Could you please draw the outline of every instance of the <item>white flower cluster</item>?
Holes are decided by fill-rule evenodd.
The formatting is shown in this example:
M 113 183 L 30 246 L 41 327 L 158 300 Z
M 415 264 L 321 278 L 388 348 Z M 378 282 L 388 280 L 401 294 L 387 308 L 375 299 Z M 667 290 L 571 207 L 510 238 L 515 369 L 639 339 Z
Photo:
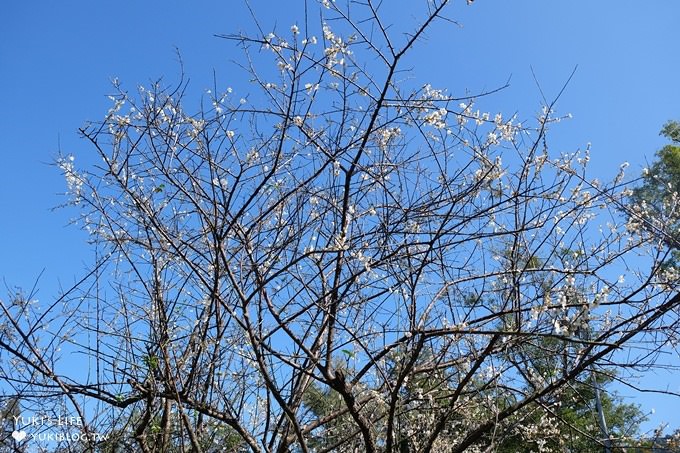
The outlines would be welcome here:
M 353 251 L 350 253 L 351 257 L 358 261 L 358 262 L 365 270 L 365 271 L 369 272 L 372 270 L 371 267 L 372 258 L 364 254 L 361 250 L 357 250 L 359 251 Z
M 547 106 L 543 106 L 540 114 L 538 118 L 539 125 L 543 126 L 548 123 L 558 123 L 565 119 L 570 119 L 573 117 L 571 113 L 561 116 L 554 116 L 555 111 L 551 108 Z
M 63 173 L 68 187 L 68 192 L 74 196 L 76 202 L 80 200 L 83 183 L 83 178 L 75 171 L 74 162 L 74 155 L 69 155 L 66 157 L 61 157 L 57 160 L 57 164 Z
M 502 141 L 513 142 L 517 134 L 521 131 L 522 127 L 521 123 L 514 124 L 515 117 L 505 122 L 501 113 L 497 113 L 492 120 L 490 112 L 480 112 L 480 110 L 473 111 L 473 102 L 471 101 L 468 103 L 459 103 L 461 111 L 455 115 L 459 126 L 465 126 L 469 120 L 473 120 L 478 127 L 488 123 L 493 123 L 494 129 L 488 132 L 485 146 L 498 145 Z
M 285 72 L 292 72 L 294 68 L 291 63 L 288 62 L 282 59 L 277 62 L 277 65 L 280 71 Z
M 324 24 L 322 29 L 327 46 L 324 50 L 326 58 L 326 68 L 331 69 L 336 65 L 345 65 L 345 57 L 352 55 L 352 51 L 348 47 L 348 43 L 344 42 L 340 36 L 335 35 L 328 24 Z
M 504 122 L 501 114 L 497 113 L 494 118 L 495 129 L 494 133 L 501 137 L 499 138 L 504 141 L 511 142 L 516 138 L 517 133 L 521 131 L 522 127 L 521 123 L 513 124 L 515 119 L 514 117 L 509 120 Z
M 435 89 L 429 84 L 423 85 L 423 89 L 422 100 L 446 100 L 447 98 L 445 94 L 444 95 L 444 90 L 439 89 Z
M 120 110 L 125 103 L 125 100 L 121 98 L 117 98 L 113 96 L 109 96 L 108 98 L 115 103 L 114 104 L 109 110 L 108 109 L 107 116 L 111 116 Z
M 457 114 L 457 119 L 458 125 L 462 127 L 466 124 L 469 118 L 473 116 L 472 110 L 473 102 L 467 103 L 460 103 L 459 106 L 461 110 L 459 114 Z
M 228 183 L 227 179 L 223 178 L 213 178 L 212 183 L 214 186 L 223 189 L 227 189 L 228 185 Z
M 493 162 L 486 158 L 482 160 L 483 166 L 474 172 L 474 178 L 475 182 L 480 182 L 490 184 L 496 181 L 500 181 L 506 175 L 506 170 L 504 169 L 501 156 L 496 156 Z
M 197 119 L 192 117 L 187 117 L 186 119 L 188 123 L 193 127 L 188 133 L 189 137 L 195 138 L 204 130 L 205 126 L 205 121 L 201 119 Z
M 260 155 L 257 149 L 253 148 L 247 153 L 246 158 L 247 163 L 252 163 L 256 162 L 260 159 Z
M 448 112 L 446 108 L 441 108 L 426 114 L 423 118 L 423 121 L 427 124 L 437 129 L 442 129 L 446 127 L 445 119 Z
M 401 135 L 401 129 L 398 127 L 393 127 L 391 128 L 384 128 L 380 129 L 377 133 L 377 137 L 376 141 L 378 145 L 381 150 L 385 151 L 387 148 L 393 141 L 395 139 Z
M 660 274 L 657 274 L 654 284 L 658 287 L 672 291 L 676 288 L 680 279 L 680 271 L 676 267 L 672 266 L 668 266 L 661 270 Z
M 560 432 L 560 425 L 557 420 L 546 414 L 536 423 L 520 424 L 517 425 L 517 429 L 520 433 L 527 443 L 535 443 L 538 448 L 538 453 L 546 453 L 555 451 L 548 442 L 549 439 L 555 439 L 562 443 L 562 436 Z
M 310 83 L 306 83 L 304 86 L 307 92 L 307 94 L 311 95 L 312 94 L 317 90 L 319 89 L 319 85 L 318 83 L 314 84 Z

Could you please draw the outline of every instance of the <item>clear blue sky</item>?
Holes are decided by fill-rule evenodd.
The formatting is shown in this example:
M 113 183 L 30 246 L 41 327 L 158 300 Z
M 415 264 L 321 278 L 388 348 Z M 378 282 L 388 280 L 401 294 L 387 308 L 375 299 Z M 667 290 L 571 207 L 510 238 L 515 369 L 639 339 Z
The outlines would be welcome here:
M 91 260 L 84 234 L 66 224 L 74 212 L 67 209 L 51 210 L 65 200 L 58 195 L 66 186 L 56 168 L 49 165 L 60 150 L 76 155 L 76 162 L 87 162 L 89 147 L 76 133 L 83 122 L 102 118 L 109 106 L 110 80 L 116 76 L 130 89 L 161 77 L 176 82 L 179 70 L 175 48 L 181 53 L 193 94 L 212 87 L 214 73 L 221 88 L 232 85 L 247 94 L 243 73 L 236 71 L 229 61 L 240 59 L 236 46 L 213 36 L 251 28 L 249 16 L 239 1 L 122 0 L 115 3 L 89 0 L 37 1 L 5 2 L 0 13 L 0 157 L 0 276 L 10 286 L 30 287 L 43 269 L 39 298 L 46 301 L 81 274 Z M 572 151 L 592 143 L 592 176 L 603 178 L 614 175 L 623 161 L 630 161 L 633 172 L 639 171 L 664 142 L 657 134 L 665 120 L 680 117 L 680 61 L 673 52 L 680 39 L 680 1 L 583 0 L 563 2 L 539 0 L 478 0 L 471 6 L 455 0 L 448 14 L 460 24 L 442 24 L 431 31 L 408 62 L 414 69 L 413 80 L 458 94 L 496 88 L 510 78 L 511 88 L 484 102 L 491 110 L 519 113 L 519 118 L 533 117 L 540 107 L 540 95 L 531 73 L 531 67 L 548 98 L 557 94 L 575 66 L 579 68 L 559 103 L 558 113 L 572 113 L 574 118 L 554 129 L 552 144 L 560 151 Z M 251 0 L 265 30 L 287 30 L 296 20 L 301 23 L 302 1 Z M 668 420 L 677 428 L 674 407 L 650 397 L 637 400 L 647 408 L 656 407 L 653 423 Z M 385 0 L 386 13 L 394 23 L 410 19 L 407 5 L 417 0 Z

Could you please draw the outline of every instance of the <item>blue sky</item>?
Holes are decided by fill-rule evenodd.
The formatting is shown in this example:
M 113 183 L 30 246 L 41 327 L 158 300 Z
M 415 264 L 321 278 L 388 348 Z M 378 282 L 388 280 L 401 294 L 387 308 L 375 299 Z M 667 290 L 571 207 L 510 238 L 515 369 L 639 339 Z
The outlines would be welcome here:
M 235 95 L 244 96 L 248 89 L 243 72 L 236 70 L 231 62 L 241 57 L 235 45 L 213 36 L 251 29 L 252 22 L 240 1 L 120 1 L 115 3 L 88 0 L 5 2 L 0 13 L 0 164 L 0 275 L 6 285 L 30 288 L 40 273 L 39 298 L 47 301 L 83 273 L 91 259 L 84 234 L 67 224 L 75 212 L 54 208 L 64 201 L 65 182 L 51 163 L 59 151 L 76 155 L 76 162 L 88 162 L 88 146 L 76 133 L 86 120 L 102 119 L 109 106 L 110 80 L 117 76 L 128 89 L 162 77 L 169 82 L 179 80 L 178 49 L 196 99 L 217 80 L 218 88 L 235 87 Z M 541 96 L 532 72 L 549 100 L 558 93 L 575 67 L 579 67 L 557 106 L 557 113 L 571 113 L 574 118 L 555 127 L 551 140 L 555 151 L 573 151 L 592 143 L 592 177 L 613 177 L 622 161 L 630 161 L 632 172 L 638 172 L 664 142 L 657 134 L 665 120 L 680 117 L 680 86 L 677 81 L 680 65 L 674 51 L 680 40 L 680 2 L 614 0 L 555 2 L 540 0 L 476 0 L 471 7 L 457 0 L 448 13 L 459 25 L 443 23 L 433 29 L 406 63 L 413 67 L 413 80 L 460 95 L 496 88 L 510 79 L 510 88 L 482 102 L 491 109 L 518 113 L 520 118 L 532 118 L 540 108 Z M 302 17 L 301 1 L 251 0 L 263 28 L 285 30 Z M 414 0 L 385 0 L 386 17 L 397 24 L 412 20 L 410 6 Z M 657 410 L 652 422 L 674 419 L 673 405 L 647 396 L 636 401 Z

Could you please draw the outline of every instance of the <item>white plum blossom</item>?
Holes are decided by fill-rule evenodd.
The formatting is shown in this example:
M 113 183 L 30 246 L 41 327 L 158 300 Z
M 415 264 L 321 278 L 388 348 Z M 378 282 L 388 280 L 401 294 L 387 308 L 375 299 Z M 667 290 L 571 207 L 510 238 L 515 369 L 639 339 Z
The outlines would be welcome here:
M 74 198 L 76 202 L 81 198 L 81 193 L 83 185 L 83 177 L 77 173 L 74 166 L 74 155 L 69 155 L 65 157 L 60 157 L 57 161 L 57 165 L 63 173 L 67 184 L 68 191 Z
M 401 135 L 401 129 L 398 127 L 393 127 L 391 128 L 383 128 L 379 130 L 377 134 L 378 136 L 377 142 L 379 147 L 384 150 L 386 150 L 388 146 L 392 143 L 392 141 Z
M 226 178 L 213 178 L 212 182 L 214 186 L 215 186 L 222 189 L 227 189 L 228 185 L 228 182 Z
M 423 119 L 425 123 L 437 129 L 442 129 L 446 127 L 445 118 L 447 114 L 447 108 L 440 108 L 429 113 L 424 116 Z
M 319 85 L 318 83 L 314 84 L 310 83 L 306 83 L 304 86 L 307 92 L 307 94 L 311 94 L 315 91 L 319 89 Z
M 442 88 L 411 78 L 397 56 L 410 39 L 393 39 L 398 24 L 382 27 L 368 2 L 348 2 L 348 8 L 320 0 L 320 21 L 295 19 L 286 38 L 259 30 L 238 36 L 243 44 L 249 92 L 202 93 L 207 102 L 186 104 L 182 93 L 158 85 L 130 96 L 120 88 L 105 119 L 83 131 L 105 163 L 80 174 L 71 155 L 57 161 L 89 231 L 116 260 L 111 270 L 124 280 L 116 289 L 128 312 L 114 299 L 86 315 L 103 323 L 118 322 L 110 340 L 105 329 L 90 331 L 108 347 L 120 345 L 145 353 L 138 339 L 118 335 L 127 317 L 162 341 L 163 365 L 202 378 L 187 391 L 201 399 L 206 420 L 233 404 L 245 406 L 234 418 L 245 448 L 258 449 L 261 437 L 287 451 L 300 447 L 291 429 L 320 421 L 294 387 L 332 390 L 341 396 L 327 421 L 302 434 L 346 438 L 337 450 L 366 452 L 360 429 L 374 436 L 374 450 L 386 449 L 387 422 L 394 422 L 409 451 L 449 451 L 480 426 L 498 427 L 499 435 L 519 436 L 536 451 L 549 451 L 560 434 L 552 409 L 565 401 L 547 386 L 565 387 L 562 377 L 587 378 L 594 368 L 607 374 L 610 358 L 621 332 L 647 329 L 640 323 L 677 289 L 680 272 L 673 266 L 658 267 L 659 256 L 669 248 L 649 231 L 668 227 L 667 219 L 655 210 L 678 210 L 679 196 L 669 195 L 660 208 L 650 201 L 626 207 L 632 189 L 622 180 L 595 182 L 587 171 L 589 152 L 564 153 L 548 145 L 547 124 L 559 121 L 548 105 L 523 127 L 519 115 L 489 107 L 486 93 Z M 149 390 L 174 388 L 164 372 L 150 373 L 122 355 L 120 367 L 140 384 L 123 390 L 134 399 Z M 282 413 L 273 389 L 298 402 L 284 426 L 270 421 Z M 480 452 L 497 447 L 478 443 L 458 450 Z M 185 394 L 178 394 L 177 407 L 195 407 Z M 619 207 L 631 210 L 627 223 L 615 212 Z M 424 445 L 439 425 L 441 439 Z M 420 32 L 405 34 L 420 46 Z M 431 8 L 448 2 L 422 2 Z M 491 430 L 478 439 L 492 441 Z M 586 370 L 577 366 L 593 358 Z M 583 342 L 586 330 L 593 344 Z
M 472 116 L 472 102 L 467 103 L 460 103 L 459 105 L 461 112 L 456 115 L 457 121 L 459 126 L 463 126 L 468 122 L 468 118 Z

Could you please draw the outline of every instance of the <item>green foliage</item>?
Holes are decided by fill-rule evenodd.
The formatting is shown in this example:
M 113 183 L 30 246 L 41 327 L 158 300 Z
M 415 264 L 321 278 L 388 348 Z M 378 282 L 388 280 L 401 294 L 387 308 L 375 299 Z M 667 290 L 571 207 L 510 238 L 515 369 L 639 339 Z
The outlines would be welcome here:
M 674 121 L 669 121 L 663 127 L 659 134 L 672 141 L 656 153 L 656 159 L 642 177 L 642 184 L 634 190 L 631 201 L 640 208 L 638 213 L 648 219 L 658 219 L 664 226 L 664 231 L 655 231 L 646 223 L 646 228 L 656 234 L 660 235 L 669 247 L 676 249 L 680 248 L 680 213 L 677 208 L 677 202 L 675 198 L 680 191 L 680 122 Z M 677 252 L 673 261 L 677 261 L 678 257 Z
M 499 436 L 498 452 L 510 453 L 538 451 L 602 451 L 604 438 L 598 419 L 598 411 L 596 402 L 598 394 L 612 445 L 631 445 L 634 439 L 638 437 L 640 425 L 646 418 L 637 405 L 624 402 L 616 393 L 606 390 L 615 379 L 608 371 L 595 372 L 591 371 L 558 392 L 545 396 L 530 405 L 505 426 L 507 437 Z M 558 378 L 563 369 L 568 368 L 569 349 L 577 346 L 561 338 L 545 337 L 538 342 L 522 349 L 522 354 L 517 354 L 512 360 L 527 362 L 527 369 L 533 370 L 533 375 L 548 379 Z
M 317 384 L 313 383 L 306 390 L 303 396 L 303 403 L 310 412 L 310 416 L 313 421 L 317 421 L 327 417 L 331 417 L 333 413 L 343 408 L 341 396 L 335 391 L 329 388 L 323 388 Z M 349 416 L 347 414 L 332 418 L 330 422 L 325 424 L 323 429 L 319 429 L 312 432 L 308 442 L 310 448 L 315 449 L 322 449 L 326 447 L 334 445 L 347 435 L 347 426 L 352 426 Z
M 671 140 L 675 143 L 680 143 L 680 122 L 674 121 L 669 121 L 662 127 L 661 135 L 665 136 Z
M 626 403 L 621 397 L 607 389 L 615 379 L 609 374 L 598 372 L 593 379 L 591 373 L 583 374 L 581 381 L 574 381 L 560 392 L 549 394 L 529 405 L 514 416 L 496 426 L 494 432 L 483 438 L 477 446 L 501 453 L 548 451 L 568 451 L 591 452 L 602 451 L 603 437 L 598 420 L 596 404 L 596 386 L 599 390 L 599 395 L 614 451 L 619 453 L 617 446 L 638 444 L 639 428 L 645 417 L 638 405 Z M 421 451 L 427 435 L 420 427 L 426 427 L 444 411 L 449 410 L 448 403 L 456 388 L 458 376 L 440 372 L 420 375 L 414 374 L 401 386 L 395 411 L 393 452 L 406 453 Z M 343 411 L 342 397 L 332 389 L 312 383 L 307 389 L 303 398 L 309 422 L 321 424 L 308 439 L 308 446 L 312 449 L 349 452 L 361 445 L 345 441 L 356 429 L 349 415 Z M 488 414 L 488 401 L 493 399 L 500 409 L 516 403 L 513 399 L 499 400 L 499 396 L 486 381 L 475 379 L 472 385 L 477 391 L 469 395 L 465 413 L 452 413 L 434 451 L 445 451 L 447 445 L 455 445 L 460 439 L 460 427 L 469 422 L 474 423 L 474 414 L 484 419 Z M 546 378 L 560 374 L 563 360 L 562 351 L 574 346 L 560 338 L 546 337 L 513 359 L 525 361 L 534 372 Z M 387 401 L 389 394 L 373 389 L 377 399 L 383 398 L 383 404 L 374 403 L 370 412 L 376 426 L 386 422 L 388 416 Z M 389 373 L 394 383 L 401 372 L 402 355 L 396 354 L 390 357 Z M 422 366 L 430 356 L 426 350 L 416 366 Z M 333 449 L 342 442 L 343 450 Z M 530 394 L 534 390 L 527 387 L 526 392 Z M 384 445 L 385 439 L 380 437 L 379 442 Z
M 306 391 L 303 398 L 304 403 L 310 410 L 313 414 L 319 417 L 330 415 L 333 411 L 338 410 L 341 406 L 341 398 L 338 393 L 329 388 L 324 389 L 316 384 L 312 384 Z
M 147 355 L 143 357 L 143 361 L 145 365 L 148 369 L 152 371 L 158 368 L 159 364 L 159 359 L 157 356 L 153 355 Z
M 106 440 L 97 445 L 97 451 L 103 453 L 115 453 L 131 451 L 138 451 L 135 447 L 134 433 L 142 423 L 146 423 L 143 436 L 151 451 L 161 453 L 176 453 L 187 451 L 191 448 L 187 434 L 177 413 L 171 412 L 167 430 L 163 427 L 164 423 L 161 414 L 157 414 L 145 422 L 142 412 L 134 411 L 127 417 L 121 417 L 120 422 L 114 429 L 108 431 Z M 239 452 L 243 450 L 243 443 L 241 438 L 230 426 L 214 421 L 210 421 L 199 426 L 193 426 L 193 428 L 202 452 Z M 77 451 L 88 451 L 84 445 L 74 450 Z M 195 424 L 196 418 L 191 418 Z

